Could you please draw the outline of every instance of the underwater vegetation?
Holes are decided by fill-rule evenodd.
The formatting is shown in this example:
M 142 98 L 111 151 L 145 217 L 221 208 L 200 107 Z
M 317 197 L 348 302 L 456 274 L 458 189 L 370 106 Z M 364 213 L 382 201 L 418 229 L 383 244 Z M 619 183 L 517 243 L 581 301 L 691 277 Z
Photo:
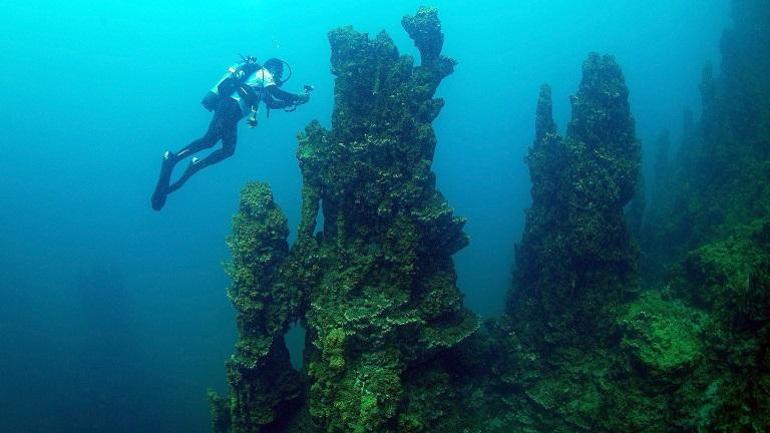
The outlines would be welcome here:
M 213 432 L 562 432 L 766 432 L 770 427 L 770 257 L 770 3 L 766 0 L 733 1 L 735 27 L 724 34 L 722 74 L 707 68 L 702 81 L 703 113 L 698 123 L 686 114 L 684 137 L 674 157 L 667 132 L 658 140 L 646 207 L 641 176 L 641 151 L 622 70 L 611 55 L 590 54 L 584 63 L 582 80 L 571 102 L 573 115 L 562 136 L 553 119 L 550 87 L 542 86 L 536 107 L 535 140 L 526 159 L 532 181 L 532 203 L 517 251 L 513 285 L 502 317 L 482 322 L 464 307 L 451 256 L 468 244 L 463 223 L 437 189 L 431 166 L 437 140 L 431 125 L 445 102 L 433 96 L 441 81 L 453 72 L 455 61 L 442 55 L 443 37 L 436 9 L 422 8 L 401 22 L 421 54 L 420 65 L 400 53 L 385 32 L 371 38 L 348 26 L 330 31 L 331 65 L 335 78 L 335 104 L 330 131 L 313 121 L 298 138 L 297 156 L 303 179 L 301 220 L 294 245 L 288 245 L 288 225 L 267 184 L 255 182 L 244 187 L 229 243 L 233 256 L 229 296 L 237 312 L 239 339 L 227 366 L 228 396 L 210 394 Z M 292 369 L 283 336 L 296 321 L 307 330 L 303 371 Z

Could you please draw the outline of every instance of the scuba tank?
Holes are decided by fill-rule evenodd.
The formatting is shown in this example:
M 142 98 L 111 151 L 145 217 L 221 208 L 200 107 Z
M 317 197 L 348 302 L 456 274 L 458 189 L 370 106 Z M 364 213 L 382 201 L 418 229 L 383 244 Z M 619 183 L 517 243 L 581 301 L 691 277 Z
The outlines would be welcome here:
M 228 96 L 237 90 L 246 78 L 261 67 L 256 61 L 255 57 L 241 55 L 242 62 L 229 67 L 227 71 L 204 96 L 200 103 L 209 111 L 213 111 L 216 108 L 221 96 Z

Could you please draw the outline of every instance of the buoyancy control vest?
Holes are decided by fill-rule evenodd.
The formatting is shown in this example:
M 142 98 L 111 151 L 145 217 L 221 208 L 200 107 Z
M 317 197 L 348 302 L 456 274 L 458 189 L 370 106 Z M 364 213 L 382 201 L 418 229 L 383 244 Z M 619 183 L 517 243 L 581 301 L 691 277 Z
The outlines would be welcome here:
M 201 103 L 207 110 L 212 111 L 216 108 L 221 96 L 230 96 L 237 91 L 240 86 L 251 76 L 262 67 L 254 61 L 245 61 L 231 66 L 230 66 L 225 74 L 214 85 L 206 94 L 202 99 Z

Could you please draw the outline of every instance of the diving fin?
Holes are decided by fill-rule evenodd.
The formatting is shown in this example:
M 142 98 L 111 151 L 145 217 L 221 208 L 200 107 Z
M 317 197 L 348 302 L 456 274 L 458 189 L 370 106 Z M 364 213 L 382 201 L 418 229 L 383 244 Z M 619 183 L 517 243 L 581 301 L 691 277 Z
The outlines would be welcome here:
M 152 208 L 157 211 L 161 210 L 165 204 L 168 193 L 168 189 L 171 175 L 173 170 L 175 159 L 175 155 L 168 150 L 163 157 L 160 173 L 156 187 L 151 199 Z

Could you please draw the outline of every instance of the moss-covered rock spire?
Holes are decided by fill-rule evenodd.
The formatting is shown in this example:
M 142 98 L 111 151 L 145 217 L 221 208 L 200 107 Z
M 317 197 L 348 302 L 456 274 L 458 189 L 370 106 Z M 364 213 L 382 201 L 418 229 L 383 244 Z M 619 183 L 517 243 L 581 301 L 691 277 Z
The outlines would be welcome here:
M 309 308 L 305 313 L 310 339 L 308 372 L 310 376 L 310 413 L 330 432 L 422 431 L 441 422 L 438 407 L 451 401 L 451 393 L 440 397 L 436 394 L 448 378 L 438 357 L 466 338 L 477 326 L 475 317 L 462 307 L 462 296 L 455 285 L 456 276 L 451 256 L 469 242 L 462 230 L 464 220 L 456 216 L 436 188 L 431 166 L 436 140 L 431 124 L 444 102 L 432 97 L 439 83 L 450 71 L 455 62 L 440 55 L 442 39 L 435 9 L 422 8 L 414 17 L 407 17 L 402 21 L 422 52 L 423 64 L 416 68 L 411 57 L 401 55 L 385 32 L 373 39 L 348 27 L 331 31 L 332 70 L 335 75 L 335 105 L 330 132 L 313 123 L 300 139 L 299 157 L 306 186 L 315 190 L 306 196 L 320 201 L 321 206 L 305 206 L 323 210 L 324 227 L 318 237 L 320 254 L 324 264 L 320 284 L 309 291 Z M 422 375 L 435 375 L 438 381 L 427 387 L 410 375 L 420 371 Z
M 633 197 L 639 172 L 640 150 L 628 104 L 628 91 L 619 67 L 612 57 L 591 54 L 583 66 L 583 78 L 577 93 L 572 99 L 572 118 L 565 138 L 557 136 L 551 114 L 550 91 L 547 86 L 541 89 L 536 115 L 536 139 L 527 158 L 533 184 L 532 192 L 533 206 L 528 212 L 524 236 L 517 250 L 516 288 L 509 302 L 509 312 L 537 330 L 534 334 L 541 343 L 573 342 L 577 339 L 602 338 L 609 317 L 607 309 L 621 300 L 625 291 L 633 287 L 636 274 L 636 259 L 623 216 L 623 208 Z
M 233 282 L 227 292 L 236 310 L 239 336 L 234 353 L 227 363 L 228 380 L 230 387 L 230 395 L 227 403 L 212 395 L 212 407 L 215 411 L 215 424 L 221 429 L 230 424 L 233 433 L 257 433 L 287 415 L 288 405 L 302 395 L 303 383 L 301 375 L 291 367 L 283 337 L 290 323 L 297 318 L 298 293 L 294 287 L 287 285 L 281 275 L 281 268 L 287 261 L 289 250 L 287 241 L 288 229 L 286 218 L 273 201 L 272 192 L 267 184 L 255 182 L 247 185 L 242 191 L 239 209 L 233 220 L 233 234 L 227 239 L 233 258 L 228 270 Z

